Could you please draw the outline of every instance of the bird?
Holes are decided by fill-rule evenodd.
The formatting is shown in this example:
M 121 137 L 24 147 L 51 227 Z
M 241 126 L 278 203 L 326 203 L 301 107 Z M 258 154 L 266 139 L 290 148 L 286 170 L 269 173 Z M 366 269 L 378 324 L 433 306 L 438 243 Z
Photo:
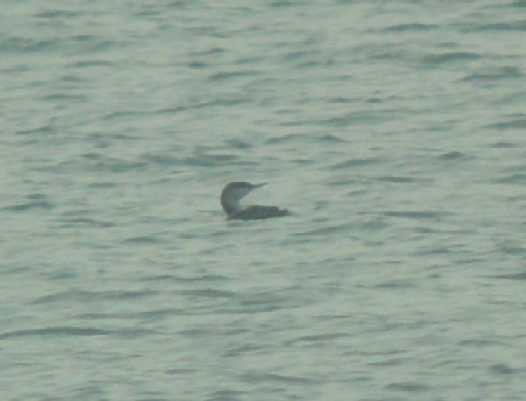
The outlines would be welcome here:
M 227 215 L 228 219 L 251 220 L 272 218 L 277 217 L 282 217 L 292 214 L 286 209 L 281 209 L 275 206 L 264 206 L 256 205 L 243 208 L 240 204 L 241 199 L 254 190 L 263 186 L 267 185 L 267 183 L 253 184 L 246 182 L 229 182 L 224 188 L 221 193 L 221 204 L 224 210 Z

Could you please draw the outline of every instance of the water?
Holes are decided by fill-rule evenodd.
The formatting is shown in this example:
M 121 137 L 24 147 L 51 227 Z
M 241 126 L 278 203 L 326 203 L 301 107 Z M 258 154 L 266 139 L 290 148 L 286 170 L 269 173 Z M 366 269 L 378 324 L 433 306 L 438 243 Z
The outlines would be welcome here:
M 5 0 L 0 27 L 0 184 L 0 215 L 4 224 L 0 236 L 0 392 L 2 400 L 361 400 L 523 400 L 526 389 L 525 256 L 526 59 L 524 1 L 433 2 L 325 1 L 314 4 L 299 1 L 247 2 L 46 2 Z M 232 180 L 269 181 L 248 200 L 293 209 L 293 217 L 253 222 L 227 222 L 217 199 L 223 186 Z

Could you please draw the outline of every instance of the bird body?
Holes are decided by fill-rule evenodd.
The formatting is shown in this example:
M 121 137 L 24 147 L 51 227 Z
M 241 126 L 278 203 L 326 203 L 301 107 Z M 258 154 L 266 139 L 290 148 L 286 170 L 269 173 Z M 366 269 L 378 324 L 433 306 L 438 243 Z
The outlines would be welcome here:
M 281 209 L 277 207 L 273 206 L 261 206 L 255 205 L 241 210 L 228 217 L 234 219 L 241 219 L 245 220 L 254 219 L 265 219 L 275 217 L 281 217 L 285 216 L 290 215 L 289 211 L 285 209 Z

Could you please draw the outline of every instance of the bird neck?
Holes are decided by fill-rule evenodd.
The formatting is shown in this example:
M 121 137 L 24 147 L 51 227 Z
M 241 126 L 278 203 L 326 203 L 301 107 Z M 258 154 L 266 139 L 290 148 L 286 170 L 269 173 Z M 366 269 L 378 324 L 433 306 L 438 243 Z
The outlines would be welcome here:
M 229 215 L 231 215 L 241 210 L 241 207 L 238 199 L 234 199 L 230 198 L 227 196 L 222 196 L 221 199 L 221 204 L 225 212 Z

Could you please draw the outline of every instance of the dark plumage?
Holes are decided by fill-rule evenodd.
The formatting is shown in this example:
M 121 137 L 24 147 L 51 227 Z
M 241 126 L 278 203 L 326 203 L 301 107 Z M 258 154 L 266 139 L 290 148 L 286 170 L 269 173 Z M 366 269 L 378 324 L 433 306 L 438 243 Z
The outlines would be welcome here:
M 240 219 L 244 220 L 255 219 L 264 219 L 276 217 L 281 217 L 286 216 L 291 214 L 287 209 L 280 209 L 274 206 L 261 206 L 255 205 L 241 210 L 230 215 L 229 214 L 229 218 L 234 219 Z
M 258 205 L 242 208 L 239 202 L 242 198 L 255 189 L 267 184 L 265 183 L 253 185 L 247 182 L 231 182 L 225 186 L 221 194 L 221 204 L 229 219 L 252 220 L 279 217 L 290 215 L 288 210 L 279 208 L 274 206 L 260 206 Z

